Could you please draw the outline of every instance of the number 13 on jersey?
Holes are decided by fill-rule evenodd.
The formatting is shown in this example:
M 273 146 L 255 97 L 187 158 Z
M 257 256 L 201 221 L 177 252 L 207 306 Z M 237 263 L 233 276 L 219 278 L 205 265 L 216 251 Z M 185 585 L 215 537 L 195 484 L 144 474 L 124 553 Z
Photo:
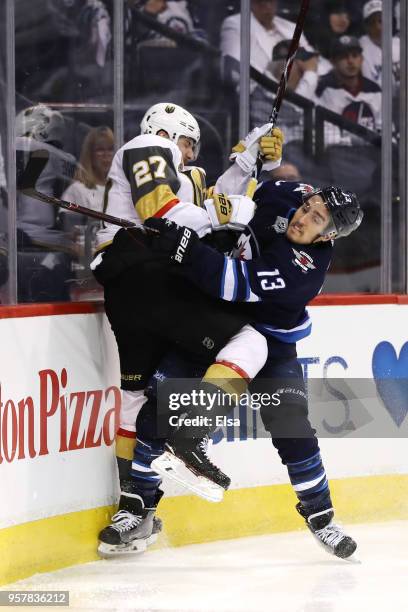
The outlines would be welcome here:
M 279 275 L 280 273 L 278 269 L 274 269 L 276 270 L 257 272 L 257 275 L 260 280 L 261 288 L 266 291 L 268 290 L 281 289 L 285 288 L 285 283 L 283 279 Z

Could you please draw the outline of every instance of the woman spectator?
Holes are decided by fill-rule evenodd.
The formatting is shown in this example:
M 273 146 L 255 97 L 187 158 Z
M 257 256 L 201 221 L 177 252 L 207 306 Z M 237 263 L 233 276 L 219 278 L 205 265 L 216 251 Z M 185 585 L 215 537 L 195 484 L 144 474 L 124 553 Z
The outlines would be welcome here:
M 101 211 L 103 208 L 103 200 L 106 181 L 114 153 L 114 138 L 112 130 L 108 127 L 104 126 L 91 128 L 84 140 L 81 151 L 79 163 L 79 167 L 75 174 L 74 181 L 64 192 L 62 199 L 77 203 L 92 209 Z M 87 218 L 76 213 L 64 213 L 67 226 L 73 225 L 86 224 Z
M 316 46 L 324 57 L 329 59 L 333 40 L 345 34 L 349 35 L 354 32 L 354 27 L 352 23 L 352 17 L 347 3 L 343 0 L 327 0 L 322 8 L 319 27 L 315 27 L 313 34 L 310 36 L 312 44 Z
M 96 128 L 91 128 L 84 140 L 81 151 L 79 165 L 74 177 L 74 181 L 64 192 L 62 199 L 70 201 L 95 210 L 102 211 L 103 207 L 105 187 L 114 152 L 114 138 L 112 130 L 104 125 Z M 76 244 L 77 261 L 71 266 L 79 285 L 72 284 L 70 288 L 70 295 L 72 300 L 81 299 L 93 299 L 95 291 L 95 283 L 90 279 L 89 264 L 93 257 L 94 241 L 100 222 L 75 212 L 63 211 L 61 215 L 63 227 L 66 233 Z

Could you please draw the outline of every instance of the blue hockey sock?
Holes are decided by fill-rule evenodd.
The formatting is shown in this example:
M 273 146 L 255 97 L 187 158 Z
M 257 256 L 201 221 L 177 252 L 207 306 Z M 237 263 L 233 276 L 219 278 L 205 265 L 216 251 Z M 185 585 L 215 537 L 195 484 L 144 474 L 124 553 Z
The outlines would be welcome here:
M 328 482 L 324 467 L 321 459 L 320 452 L 307 459 L 299 462 L 291 463 L 287 463 L 288 472 L 291 483 L 300 502 L 308 514 L 325 510 L 332 507 Z
M 162 442 L 148 440 L 144 440 L 137 438 L 131 469 L 131 492 L 140 496 L 143 500 L 145 507 L 155 507 L 156 503 L 157 492 L 161 482 L 161 477 L 151 469 L 151 462 L 156 458 L 162 454 L 164 450 L 164 446 Z

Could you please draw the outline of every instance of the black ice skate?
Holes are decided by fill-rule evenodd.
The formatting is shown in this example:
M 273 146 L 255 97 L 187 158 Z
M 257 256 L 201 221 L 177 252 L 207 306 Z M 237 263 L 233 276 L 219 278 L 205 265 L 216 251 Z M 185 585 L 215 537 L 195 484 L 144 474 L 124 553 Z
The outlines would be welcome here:
M 218 502 L 222 500 L 224 492 L 230 485 L 231 479 L 211 462 L 207 454 L 209 438 L 207 436 L 203 438 L 185 438 L 178 440 L 170 440 L 165 445 L 165 452 L 152 462 L 152 469 L 161 475 L 177 482 L 201 497 L 209 501 Z
M 334 510 L 331 508 L 324 511 L 311 514 L 307 513 L 300 502 L 295 506 L 298 512 L 304 518 L 309 529 L 322 546 L 329 552 L 340 558 L 344 559 L 350 557 L 355 551 L 357 547 L 357 543 L 349 536 L 345 533 L 341 527 L 333 523 Z
M 122 493 L 118 512 L 112 516 L 111 523 L 100 532 L 99 539 L 98 553 L 103 557 L 107 558 L 127 554 L 142 553 L 152 544 L 157 540 L 158 534 L 162 529 L 162 523 L 161 519 L 155 516 L 156 508 L 145 508 L 143 501 L 139 496 L 134 496 L 130 497 Z

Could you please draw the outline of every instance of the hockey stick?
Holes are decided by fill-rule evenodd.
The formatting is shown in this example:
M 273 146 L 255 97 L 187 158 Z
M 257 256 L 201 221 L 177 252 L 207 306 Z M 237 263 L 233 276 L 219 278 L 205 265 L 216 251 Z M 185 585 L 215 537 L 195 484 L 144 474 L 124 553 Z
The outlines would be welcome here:
M 83 206 L 75 203 L 66 201 L 43 193 L 36 190 L 35 185 L 45 166 L 49 158 L 49 153 L 45 150 L 39 150 L 31 153 L 30 158 L 24 171 L 18 183 L 18 190 L 28 196 L 51 205 L 103 221 L 128 229 L 138 229 L 145 233 L 151 233 L 155 234 L 160 233 L 156 230 L 133 222 L 126 219 L 120 218 L 101 212 Z M 136 242 L 139 242 L 133 233 L 128 232 Z
M 277 119 L 286 90 L 288 81 L 296 54 L 299 47 L 300 40 L 303 30 L 306 16 L 309 8 L 310 0 L 302 0 L 301 5 L 294 32 L 288 52 L 283 72 L 279 84 L 275 99 L 268 122 L 272 124 L 271 129 L 271 133 L 276 124 Z M 262 158 L 260 153 L 258 153 L 256 165 L 256 178 L 258 178 L 262 169 Z

